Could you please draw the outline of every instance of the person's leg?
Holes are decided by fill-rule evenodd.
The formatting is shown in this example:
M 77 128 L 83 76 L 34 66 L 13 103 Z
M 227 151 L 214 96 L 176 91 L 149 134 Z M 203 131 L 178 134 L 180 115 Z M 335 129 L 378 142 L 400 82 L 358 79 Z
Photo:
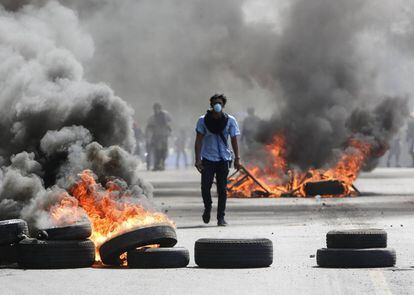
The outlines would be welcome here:
M 181 152 L 180 149 L 177 149 L 176 152 L 176 166 L 177 170 L 179 168 L 179 164 L 180 156 Z
M 155 147 L 154 154 L 154 170 L 158 170 L 157 171 L 161 169 L 161 154 L 160 149 L 158 146 L 156 149 Z
M 218 197 L 218 204 L 217 217 L 218 221 L 223 220 L 224 220 L 226 206 L 227 194 L 227 179 L 229 171 L 229 166 L 228 162 L 221 162 L 221 163 L 217 165 L 216 174 L 217 187 Z
M 146 147 L 146 166 L 147 170 L 150 170 L 151 168 L 151 148 L 149 144 L 147 144 Z
M 391 160 L 393 153 L 392 154 L 392 150 L 393 149 L 389 150 L 387 161 L 387 167 L 390 167 L 391 165 Z
M 205 223 L 208 223 L 210 219 L 210 214 L 212 205 L 211 190 L 214 178 L 214 163 L 212 163 L 208 161 L 203 161 L 203 169 L 201 175 L 201 190 L 204 206 L 204 210 L 203 219 Z
M 166 139 L 163 139 L 162 145 L 160 153 L 160 170 L 165 170 L 165 163 L 168 153 L 168 138 L 164 138 Z
M 187 157 L 185 149 L 182 150 L 184 162 L 185 167 L 189 166 L 188 165 Z

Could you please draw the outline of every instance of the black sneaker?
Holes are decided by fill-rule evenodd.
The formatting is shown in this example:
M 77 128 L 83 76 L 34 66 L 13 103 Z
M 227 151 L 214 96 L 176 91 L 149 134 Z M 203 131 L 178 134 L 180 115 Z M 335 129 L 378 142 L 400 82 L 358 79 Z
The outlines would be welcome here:
M 218 219 L 217 225 L 220 226 L 227 226 L 228 224 L 225 220 L 224 218 L 219 218 L 221 219 Z
M 205 209 L 203 214 L 202 217 L 204 223 L 207 224 L 209 223 L 210 219 L 210 217 L 211 209 Z

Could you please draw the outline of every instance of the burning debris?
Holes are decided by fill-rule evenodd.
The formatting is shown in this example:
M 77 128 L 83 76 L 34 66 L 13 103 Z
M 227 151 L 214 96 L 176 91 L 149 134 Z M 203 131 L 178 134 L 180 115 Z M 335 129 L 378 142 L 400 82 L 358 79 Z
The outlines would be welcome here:
M 368 139 L 362 137 L 349 139 L 345 146 L 336 163 L 329 168 L 323 169 L 316 169 L 312 168 L 305 172 L 303 172 L 299 169 L 290 168 L 289 164 L 286 159 L 287 154 L 286 141 L 283 134 L 278 134 L 274 139 L 273 143 L 265 146 L 263 151 L 259 154 L 266 158 L 258 162 L 265 163 L 261 167 L 250 164 L 248 169 L 245 168 L 229 177 L 229 188 L 230 196 L 235 197 L 284 197 L 288 196 L 293 197 L 304 197 L 320 195 L 325 197 L 340 196 L 354 196 L 360 193 L 353 184 L 365 164 L 372 158 L 381 156 L 386 149 L 374 149 L 373 145 L 369 143 Z
M 364 61 L 370 59 L 371 52 L 366 52 L 357 45 L 375 33 L 371 30 L 378 25 L 372 15 L 372 1 L 339 1 L 317 0 L 313 1 L 297 0 L 292 6 L 284 29 L 277 38 L 278 44 L 275 53 L 273 69 L 266 78 L 270 76 L 278 87 L 277 101 L 280 109 L 269 120 L 262 122 L 257 134 L 257 141 L 263 146 L 250 152 L 250 158 L 246 159 L 246 167 L 252 176 L 245 178 L 245 172 L 230 179 L 230 195 L 242 197 L 270 195 L 274 197 L 289 196 L 305 197 L 317 193 L 326 196 L 344 196 L 357 194 L 353 184 L 361 170 L 372 170 L 377 164 L 380 156 L 384 154 L 392 137 L 403 125 L 408 113 L 407 101 L 402 97 L 387 97 L 376 81 L 381 74 L 377 67 Z M 380 34 L 379 38 L 388 38 Z
M 134 228 L 161 223 L 173 224 L 166 215 L 156 211 L 151 203 L 152 187 L 137 175 L 138 160 L 132 153 L 136 147 L 133 129 L 133 109 L 106 85 L 89 83 L 84 78 L 81 64 L 93 55 L 93 43 L 91 37 L 82 30 L 74 12 L 55 1 L 34 1 L 29 4 L 24 1 L 11 5 L 11 1 L 1 1 L 8 10 L 0 6 L 0 130 L 0 219 L 23 218 L 28 222 L 31 230 L 67 226 L 90 221 L 92 225 L 91 238 L 97 247 L 107 240 Z

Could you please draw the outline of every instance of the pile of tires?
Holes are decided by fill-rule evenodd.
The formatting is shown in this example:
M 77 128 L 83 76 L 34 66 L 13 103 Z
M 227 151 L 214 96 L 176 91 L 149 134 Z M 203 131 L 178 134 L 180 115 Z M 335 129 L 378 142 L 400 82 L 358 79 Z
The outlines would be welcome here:
M 82 224 L 78 224 L 66 227 L 44 229 L 39 231 L 36 238 L 30 238 L 27 224 L 24 220 L 18 219 L 0 221 L 0 265 L 3 266 L 17 265 L 22 268 L 29 269 L 73 268 L 85 267 L 89 267 L 95 262 L 95 247 L 93 242 L 87 238 L 91 235 L 91 225 L 88 223 Z
M 21 268 L 30 269 L 50 269 L 73 268 L 78 268 L 91 267 L 95 261 L 95 245 L 89 238 L 92 231 L 91 226 L 89 222 L 85 222 L 68 226 L 43 229 L 38 231 L 36 238 L 31 238 L 27 237 L 21 240 L 17 245 L 17 263 Z
M 198 239 L 195 244 L 195 261 L 198 266 L 202 268 L 256 268 L 269 267 L 273 262 L 273 245 L 271 240 L 267 239 Z
M 336 268 L 366 268 L 391 267 L 396 264 L 396 254 L 395 250 L 387 247 L 387 234 L 384 230 L 378 229 L 353 229 L 355 230 L 332 231 L 328 232 L 326 237 L 327 243 L 327 248 L 317 249 L 317 263 L 319 267 Z
M 26 238 L 29 234 L 27 223 L 23 220 L 17 219 L 7 220 L 0 221 L 0 266 L 7 266 L 15 264 L 17 261 L 17 244 L 22 240 Z
M 177 242 L 177 237 L 175 229 L 170 224 L 159 224 L 137 228 L 117 236 L 107 241 L 101 245 L 99 251 L 102 261 L 105 265 L 118 266 L 123 263 L 121 257 L 125 252 L 127 255 L 127 265 L 131 268 L 177 268 L 186 267 L 189 262 L 189 253 L 187 249 L 183 248 L 174 248 Z

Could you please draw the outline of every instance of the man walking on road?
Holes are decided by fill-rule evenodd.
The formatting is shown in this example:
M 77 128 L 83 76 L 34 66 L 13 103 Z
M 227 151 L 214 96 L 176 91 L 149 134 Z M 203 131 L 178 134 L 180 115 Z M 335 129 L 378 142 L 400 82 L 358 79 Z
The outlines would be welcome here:
M 223 108 L 225 107 L 227 100 L 223 94 L 216 94 L 210 98 L 210 103 L 211 109 L 204 115 L 199 118 L 196 128 L 195 153 L 196 167 L 201 174 L 201 188 L 204 205 L 204 212 L 202 216 L 204 223 L 209 223 L 212 205 L 211 189 L 215 175 L 216 178 L 218 198 L 217 221 L 219 226 L 226 226 L 227 222 L 224 220 L 227 196 L 227 180 L 230 164 L 233 159 L 233 156 L 228 143 L 228 138 L 230 135 L 234 155 L 234 167 L 240 170 L 240 161 L 237 137 L 240 133 L 237 121 L 234 117 L 223 112 Z
M 149 118 L 145 133 L 147 145 L 147 170 L 150 170 L 151 160 L 155 161 L 153 170 L 157 171 L 161 170 L 165 170 L 165 162 L 168 152 L 168 139 L 171 133 L 171 118 L 168 112 L 162 109 L 161 103 L 154 103 L 153 108 L 154 114 Z

